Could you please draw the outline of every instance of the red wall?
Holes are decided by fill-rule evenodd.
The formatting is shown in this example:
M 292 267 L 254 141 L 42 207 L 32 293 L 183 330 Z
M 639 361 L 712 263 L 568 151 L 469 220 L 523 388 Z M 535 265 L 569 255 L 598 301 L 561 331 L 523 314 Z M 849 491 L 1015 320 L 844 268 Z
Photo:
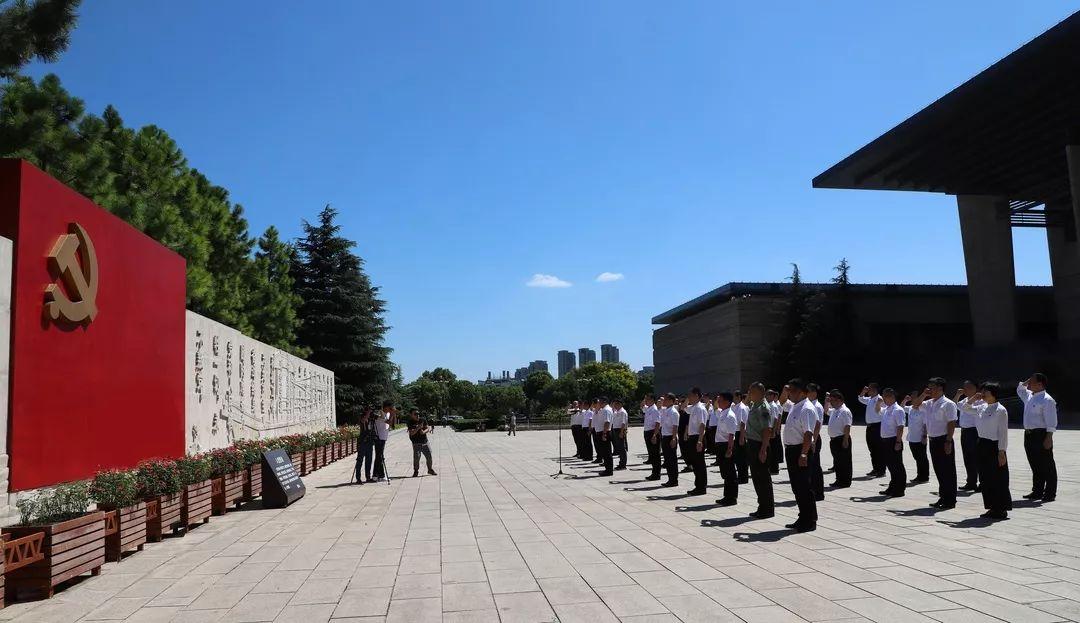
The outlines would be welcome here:
M 132 466 L 142 459 L 157 456 L 180 456 L 184 453 L 185 260 L 32 165 L 19 160 L 0 160 L 0 234 L 14 240 L 9 432 L 10 490 L 23 490 L 92 476 L 100 468 Z M 44 319 L 44 288 L 54 281 L 45 259 L 58 237 L 67 233 L 71 222 L 82 224 L 96 249 L 99 271 L 96 318 L 86 326 L 60 326 Z

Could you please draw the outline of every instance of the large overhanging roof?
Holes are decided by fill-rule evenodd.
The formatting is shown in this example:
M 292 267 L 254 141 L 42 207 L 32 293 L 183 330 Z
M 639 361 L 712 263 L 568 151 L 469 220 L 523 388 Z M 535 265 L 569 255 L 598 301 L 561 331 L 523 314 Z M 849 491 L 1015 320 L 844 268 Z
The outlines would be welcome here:
M 812 185 L 817 188 L 926 191 L 953 194 L 994 195 L 1012 200 L 1014 210 L 1044 204 L 1068 203 L 1071 198 L 1065 152 L 1065 146 L 1080 140 L 1080 11 L 1066 19 L 815 178 Z

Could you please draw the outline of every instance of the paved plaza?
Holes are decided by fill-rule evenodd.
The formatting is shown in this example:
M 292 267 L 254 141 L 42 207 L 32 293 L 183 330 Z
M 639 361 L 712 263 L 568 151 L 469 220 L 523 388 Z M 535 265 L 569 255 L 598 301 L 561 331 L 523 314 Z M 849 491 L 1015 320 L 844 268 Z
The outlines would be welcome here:
M 1077 481 L 1080 432 L 1062 431 L 1056 437 L 1060 480 L 1058 501 L 1043 507 L 1020 503 L 1007 522 L 989 524 L 975 518 L 983 511 L 979 496 L 961 496 L 956 510 L 931 513 L 933 482 L 910 489 L 906 498 L 886 500 L 876 495 L 886 482 L 857 480 L 851 489 L 826 494 L 816 533 L 795 534 L 782 528 L 794 519 L 794 502 L 783 472 L 776 478 L 777 516 L 769 521 L 749 521 L 746 515 L 756 507 L 751 486 L 741 487 L 738 507 L 714 507 L 719 477 L 711 467 L 709 497 L 684 498 L 689 479 L 678 489 L 662 489 L 642 479 L 640 428 L 632 431 L 631 468 L 612 477 L 596 477 L 597 470 L 569 462 L 565 470 L 577 478 L 555 479 L 557 448 L 555 431 L 522 432 L 512 439 L 498 433 L 460 433 L 439 429 L 431 438 L 439 477 L 397 478 L 390 484 L 347 485 L 352 460 L 340 461 L 306 478 L 307 496 L 286 510 L 243 510 L 218 517 L 182 538 L 168 538 L 45 601 L 12 604 L 0 612 L 0 620 L 47 622 L 122 620 L 132 622 L 294 621 L 298 622 L 547 621 L 602 623 L 608 621 L 788 621 L 967 622 L 1001 620 L 1031 623 L 1080 619 L 1080 507 Z M 1017 430 L 1009 441 L 1014 498 L 1029 491 L 1030 481 Z M 405 434 L 396 431 L 388 445 L 391 475 L 411 475 L 411 452 Z M 856 475 L 869 471 L 860 429 L 854 432 Z

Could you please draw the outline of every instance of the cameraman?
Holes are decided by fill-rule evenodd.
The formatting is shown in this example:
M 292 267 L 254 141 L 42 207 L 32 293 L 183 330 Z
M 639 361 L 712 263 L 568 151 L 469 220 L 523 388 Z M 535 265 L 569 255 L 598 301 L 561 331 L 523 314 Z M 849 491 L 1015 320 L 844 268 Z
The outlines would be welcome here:
M 438 475 L 432 468 L 432 455 L 427 440 L 427 433 L 429 429 L 428 423 L 423 419 L 419 417 L 418 411 L 414 409 L 410 412 L 408 426 L 408 433 L 413 449 L 413 464 L 414 468 L 413 477 L 418 477 L 420 456 L 423 452 L 427 466 L 427 473 L 430 475 Z

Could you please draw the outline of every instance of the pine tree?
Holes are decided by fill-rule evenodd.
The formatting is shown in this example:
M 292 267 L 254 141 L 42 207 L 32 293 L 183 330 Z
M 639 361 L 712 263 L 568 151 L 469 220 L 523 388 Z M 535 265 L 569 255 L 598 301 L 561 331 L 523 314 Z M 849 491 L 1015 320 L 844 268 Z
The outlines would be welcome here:
M 798 265 L 793 263 L 793 269 L 790 279 L 792 286 L 789 291 L 783 315 L 781 330 L 779 336 L 775 342 L 769 357 L 769 377 L 775 382 L 780 384 L 784 383 L 795 375 L 803 373 L 796 369 L 793 361 L 797 337 L 800 331 L 807 308 L 807 300 L 808 296 L 802 284 L 800 271 Z
M 297 309 L 301 302 L 294 289 L 294 280 L 291 274 L 292 248 L 280 239 L 278 230 L 271 225 L 258 240 L 252 277 L 249 318 L 253 327 L 253 337 L 273 346 L 303 356 L 307 355 L 306 349 L 298 348 L 296 334 L 299 324 Z
M 317 224 L 303 223 L 304 236 L 295 243 L 299 260 L 295 265 L 295 290 L 301 301 L 299 313 L 301 324 L 298 334 L 300 344 L 312 351 L 309 360 L 335 373 L 337 414 L 339 422 L 353 420 L 363 406 L 383 400 L 393 392 L 393 367 L 389 360 L 391 350 L 382 343 L 388 328 L 384 320 L 385 304 L 363 270 L 363 261 L 351 251 L 355 243 L 340 236 L 340 226 L 334 222 L 337 212 L 328 205 L 320 212 Z
M 0 78 L 11 78 L 25 65 L 35 59 L 47 62 L 55 61 L 68 46 L 70 34 L 77 20 L 76 11 L 82 0 L 16 0 L 0 11 Z

